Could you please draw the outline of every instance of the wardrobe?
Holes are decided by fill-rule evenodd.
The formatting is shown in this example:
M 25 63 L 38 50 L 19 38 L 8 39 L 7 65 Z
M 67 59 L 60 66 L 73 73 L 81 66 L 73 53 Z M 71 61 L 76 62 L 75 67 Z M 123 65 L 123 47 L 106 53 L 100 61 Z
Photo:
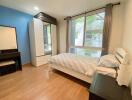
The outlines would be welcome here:
M 52 21 L 54 19 L 50 19 L 53 18 L 48 16 L 50 15 L 44 16 L 47 14 L 42 13 L 38 13 L 40 14 L 37 14 L 29 24 L 29 29 L 30 45 L 31 57 L 31 61 L 32 65 L 36 66 L 40 66 L 44 64 L 47 64 L 49 59 L 50 59 L 50 57 L 57 54 L 57 32 L 56 27 L 57 29 L 57 25 L 55 21 L 56 20 Z M 40 16 L 41 14 L 41 18 Z

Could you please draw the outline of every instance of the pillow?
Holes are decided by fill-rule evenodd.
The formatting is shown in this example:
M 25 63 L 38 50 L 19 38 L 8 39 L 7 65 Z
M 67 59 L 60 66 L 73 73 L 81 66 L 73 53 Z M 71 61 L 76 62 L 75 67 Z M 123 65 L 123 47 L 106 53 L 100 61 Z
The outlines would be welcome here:
M 118 61 L 122 64 L 123 64 L 127 65 L 129 61 L 128 57 L 129 59 L 128 54 L 124 49 L 120 48 L 118 48 L 115 53 L 116 54 L 114 54 Z
M 117 72 L 118 73 L 117 77 L 116 81 L 117 79 L 118 85 L 123 86 L 121 85 L 129 86 L 131 81 L 131 65 L 128 65 L 120 64 L 121 67 L 120 68 Z
M 101 57 L 99 62 L 98 65 L 99 66 L 107 67 L 111 67 L 116 68 L 114 67 L 119 67 L 120 63 L 119 62 L 114 55 L 110 54 L 106 55 L 105 55 Z

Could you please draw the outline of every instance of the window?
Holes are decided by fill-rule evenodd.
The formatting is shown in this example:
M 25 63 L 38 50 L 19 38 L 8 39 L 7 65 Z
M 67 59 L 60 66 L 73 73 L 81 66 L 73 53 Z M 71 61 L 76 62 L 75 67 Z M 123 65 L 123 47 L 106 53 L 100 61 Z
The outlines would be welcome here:
M 83 35 L 84 31 L 84 17 L 79 17 L 81 18 L 78 18 L 74 20 L 72 20 L 72 31 L 71 29 L 72 33 L 72 37 L 73 37 L 71 40 L 73 45 L 78 46 L 83 46 L 83 41 L 84 33 Z
M 102 47 L 103 31 L 104 22 L 105 12 L 103 11 L 89 15 L 85 15 L 77 18 L 73 18 L 71 21 L 70 29 L 71 27 L 70 34 L 70 49 L 69 47 L 70 52 L 75 53 L 81 55 L 86 55 L 94 57 L 99 57 L 101 54 Z
M 47 55 L 51 54 L 51 25 L 49 24 L 44 24 L 44 45 L 45 55 Z
M 99 13 L 94 15 L 88 16 L 86 18 L 86 28 L 85 37 L 85 41 L 84 45 L 86 46 L 93 47 L 97 47 L 102 48 L 102 43 L 103 31 L 104 19 L 105 13 L 103 12 L 104 13 Z

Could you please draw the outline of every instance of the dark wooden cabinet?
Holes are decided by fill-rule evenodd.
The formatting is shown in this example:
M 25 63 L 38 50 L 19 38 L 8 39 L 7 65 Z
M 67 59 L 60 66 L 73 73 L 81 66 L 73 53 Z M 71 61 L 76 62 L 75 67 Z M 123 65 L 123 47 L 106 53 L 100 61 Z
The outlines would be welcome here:
M 20 54 L 21 53 L 16 50 L 3 50 L 2 52 L 1 50 L 0 57 L 0 62 L 12 60 L 15 61 L 15 64 L 9 65 L 2 67 L 0 67 L 0 72 L 2 75 L 12 72 L 19 70 L 22 70 L 21 58 Z
M 41 12 L 36 15 L 34 17 L 39 19 L 45 22 L 52 24 L 57 25 L 57 21 L 56 18 L 53 17 L 45 13 Z
M 91 85 L 89 91 L 90 93 L 89 100 L 132 100 L 132 97 L 130 93 L 130 89 L 124 86 L 119 86 L 116 81 L 116 79 L 105 75 L 99 74 L 97 74 L 97 76 L 96 74 L 92 84 Z

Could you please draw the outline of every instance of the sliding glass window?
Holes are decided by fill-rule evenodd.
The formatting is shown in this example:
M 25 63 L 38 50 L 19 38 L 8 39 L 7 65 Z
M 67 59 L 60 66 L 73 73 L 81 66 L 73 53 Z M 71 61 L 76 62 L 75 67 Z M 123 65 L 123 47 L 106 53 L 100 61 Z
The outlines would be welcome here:
M 71 53 L 75 53 L 79 55 L 85 55 L 95 57 L 99 57 L 101 54 L 102 47 L 103 31 L 104 22 L 105 14 L 104 10 L 102 10 L 98 12 L 94 12 L 90 14 L 91 13 L 81 16 L 80 16 L 76 18 L 72 18 L 70 26 L 70 34 L 69 38 L 70 38 L 69 46 L 70 46 L 69 50 Z

